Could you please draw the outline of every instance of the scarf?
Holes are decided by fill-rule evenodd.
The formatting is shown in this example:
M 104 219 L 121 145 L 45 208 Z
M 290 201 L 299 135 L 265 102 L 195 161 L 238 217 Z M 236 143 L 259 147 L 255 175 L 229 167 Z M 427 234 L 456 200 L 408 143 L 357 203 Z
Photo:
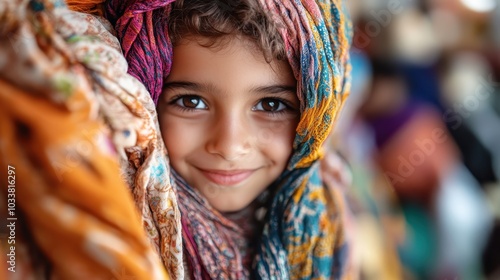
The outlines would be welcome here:
M 245 270 L 239 244 L 246 244 L 241 239 L 241 228 L 210 207 L 203 198 L 180 178 L 174 177 L 180 205 L 184 248 L 187 255 L 189 265 L 195 279 L 242 279 L 251 276 L 260 279 L 317 279 L 342 278 L 346 251 L 340 215 L 335 196 L 325 189 L 319 177 L 316 161 L 322 156 L 321 147 L 329 133 L 350 87 L 349 74 L 349 46 L 351 27 L 341 0 L 325 1 L 298 0 L 288 1 L 260 0 L 261 7 L 283 26 L 280 32 L 286 46 L 286 54 L 298 83 L 301 116 L 294 142 L 294 152 L 286 170 L 271 188 L 276 191 L 269 203 L 261 237 L 258 243 L 251 272 Z M 155 103 L 161 93 L 163 81 L 170 71 L 172 50 L 164 17 L 168 16 L 171 0 L 139 1 L 127 1 L 111 0 L 106 4 L 106 15 L 114 26 L 130 67 L 129 73 L 140 80 L 148 89 Z
M 140 279 L 167 279 L 151 250 L 156 251 L 168 273 L 173 279 L 183 279 L 182 249 L 186 255 L 191 274 L 196 279 L 238 279 L 251 277 L 259 279 L 345 279 L 346 246 L 340 217 L 342 210 L 336 196 L 326 189 L 319 178 L 317 161 L 321 156 L 321 144 L 329 133 L 349 87 L 348 47 L 350 28 L 339 1 L 261 1 L 262 7 L 284 26 L 280 31 L 286 45 L 287 56 L 298 82 L 301 117 L 294 143 L 294 152 L 287 169 L 269 189 L 273 192 L 268 201 L 261 235 L 254 249 L 251 271 L 245 268 L 247 240 L 241 239 L 241 227 L 213 210 L 197 192 L 174 175 L 168 180 L 170 173 L 168 160 L 159 134 L 154 105 L 147 92 L 156 100 L 161 92 L 163 80 L 170 70 L 172 50 L 163 17 L 168 14 L 170 1 L 108 1 L 105 6 L 105 13 L 114 27 L 114 31 L 101 19 L 80 14 L 68 14 L 61 1 L 39 1 L 31 0 L 15 6 L 2 1 L 2 16 L 10 21 L 0 29 L 3 37 L 12 41 L 11 32 L 27 32 L 28 36 L 15 37 L 14 42 L 27 48 L 21 53 L 4 43 L 1 47 L 8 50 L 10 64 L 4 65 L 0 72 L 6 83 L 2 84 L 2 135 L 9 135 L 7 144 L 0 147 L 24 173 L 23 178 L 31 178 L 35 181 L 20 181 L 19 207 L 27 222 L 27 248 L 35 247 L 43 257 L 30 260 L 43 260 L 50 264 L 52 274 L 64 278 L 83 277 L 87 279 L 134 276 Z M 74 172 L 65 174 L 69 180 L 56 181 L 60 163 L 68 164 Z M 110 34 L 116 31 L 126 63 L 114 48 L 116 42 Z M 72 220 L 60 214 L 65 205 L 71 208 Z M 83 153 L 81 142 L 93 145 L 90 153 Z M 127 196 L 125 187 L 119 179 L 125 179 L 133 198 Z M 108 239 L 94 238 L 95 229 Z M 141 217 L 132 212 L 132 200 Z M 128 240 L 117 248 L 115 240 Z M 94 125 L 96 129 L 85 129 L 84 123 Z M 67 130 L 45 129 L 50 122 L 50 128 L 71 128 Z M 115 170 L 118 161 L 121 165 L 121 175 Z M 73 266 L 65 266 L 70 255 Z M 2 185 L 3 194 L 7 194 L 7 185 Z M 110 149 L 103 139 L 110 139 Z M 65 112 L 64 118 L 56 112 Z M 34 269 L 44 275 L 48 272 Z M 61 161 L 53 160 L 55 154 Z M 29 132 L 30 138 L 22 137 Z
M 62 1 L 54 0 L 33 0 L 29 1 L 0 1 L 0 144 L 0 166 L 4 173 L 12 176 L 7 185 L 7 176 L 0 184 L 0 200 L 11 203 L 12 241 L 3 248 L 12 248 L 13 258 L 2 254 L 0 279 L 159 279 L 183 279 L 181 227 L 177 198 L 168 178 L 169 167 L 156 118 L 155 106 L 143 84 L 127 73 L 127 63 L 122 54 L 120 45 L 109 22 L 101 18 L 68 10 Z M 4 266 L 12 260 L 12 271 Z

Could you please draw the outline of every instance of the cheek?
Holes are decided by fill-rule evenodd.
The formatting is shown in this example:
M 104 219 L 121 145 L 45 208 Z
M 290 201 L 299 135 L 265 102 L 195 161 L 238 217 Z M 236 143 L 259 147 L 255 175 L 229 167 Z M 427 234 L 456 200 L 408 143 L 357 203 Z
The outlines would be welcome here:
M 166 116 L 162 118 L 160 123 L 162 135 L 163 140 L 167 149 L 169 157 L 171 163 L 175 165 L 175 162 L 187 156 L 195 143 L 193 143 L 193 139 L 195 139 L 191 130 L 188 125 L 185 125 L 180 121 L 171 116 Z
M 285 166 L 288 162 L 293 150 L 293 142 L 296 132 L 296 126 L 295 122 L 292 123 L 282 123 L 274 125 L 270 128 L 265 130 L 264 129 L 265 133 L 261 133 L 261 137 L 260 145 L 262 150 L 275 162 L 280 166 Z

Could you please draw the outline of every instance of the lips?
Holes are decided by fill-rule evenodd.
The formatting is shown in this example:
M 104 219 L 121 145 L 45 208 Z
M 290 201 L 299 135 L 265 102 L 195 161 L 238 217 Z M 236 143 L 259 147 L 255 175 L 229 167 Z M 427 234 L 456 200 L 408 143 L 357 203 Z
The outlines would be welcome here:
M 233 186 L 238 184 L 246 179 L 253 174 L 256 170 L 207 170 L 199 169 L 204 176 L 211 181 L 216 184 L 226 186 Z

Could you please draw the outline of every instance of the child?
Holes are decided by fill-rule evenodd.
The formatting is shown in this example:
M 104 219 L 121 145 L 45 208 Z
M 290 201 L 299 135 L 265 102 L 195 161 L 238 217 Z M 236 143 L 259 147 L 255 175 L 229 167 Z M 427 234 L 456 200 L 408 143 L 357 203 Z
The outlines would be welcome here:
M 128 181 L 148 235 L 172 278 L 183 278 L 182 263 L 177 257 L 183 249 L 188 279 L 238 279 L 242 278 L 275 279 L 344 278 L 345 247 L 338 197 L 329 193 L 319 178 L 317 161 L 320 157 L 320 147 L 328 134 L 347 90 L 347 24 L 339 3 L 301 3 L 263 1 L 258 4 L 241 0 L 238 4 L 158 1 L 108 1 L 105 13 L 115 28 L 129 67 L 129 72 L 145 85 L 158 105 L 164 137 L 175 172 L 173 179 L 178 200 L 169 196 L 168 171 L 163 164 L 165 157 L 158 157 L 162 149 L 151 130 L 156 122 L 150 116 L 149 100 L 144 100 L 141 89 L 121 75 L 122 65 L 106 64 L 112 51 L 90 45 L 78 45 L 85 41 L 69 19 L 39 12 L 51 7 L 35 4 L 31 6 L 42 21 L 41 41 L 54 37 L 55 47 L 47 56 L 67 57 L 72 51 L 61 51 L 65 39 L 78 53 L 77 58 L 45 61 L 78 61 L 87 67 L 80 78 L 94 81 L 91 91 L 104 94 L 93 97 L 89 88 L 74 93 L 70 87 L 67 95 L 47 94 L 47 103 L 58 102 L 67 105 L 65 112 L 89 111 L 69 119 L 73 122 L 86 118 L 96 120 L 95 108 L 104 116 L 115 136 L 134 137 L 134 145 L 114 137 L 114 146 L 124 148 L 135 177 Z M 142 242 L 132 243 L 141 233 L 133 224 L 127 237 L 122 218 L 118 224 L 110 214 L 120 213 L 116 204 L 105 205 L 114 189 L 101 188 L 99 184 L 85 184 L 87 177 L 104 182 L 113 169 L 105 169 L 90 155 L 84 154 L 80 175 L 81 188 L 75 189 L 66 179 L 58 182 L 59 188 L 43 193 L 43 197 L 57 197 L 81 206 L 84 211 L 71 212 L 70 222 L 43 205 L 29 208 L 33 212 L 25 212 L 32 221 L 51 220 L 51 226 L 43 228 L 43 238 L 35 239 L 52 265 L 54 275 L 69 277 L 83 271 L 89 274 L 114 269 L 146 272 L 155 262 Z M 72 260 L 89 253 L 93 262 L 78 262 L 77 269 L 64 268 L 62 254 L 54 254 L 70 246 L 51 246 L 50 232 L 79 238 L 61 238 L 60 242 L 81 250 L 80 255 L 72 255 Z M 100 217 L 88 221 L 106 224 L 106 234 L 90 235 L 88 227 L 74 228 L 67 224 L 84 216 Z M 91 199 L 77 199 L 80 193 L 95 194 L 106 191 L 107 196 L 93 204 Z M 38 169 L 48 174 L 53 174 L 53 162 L 44 159 Z M 42 129 L 32 129 L 29 123 L 21 130 L 44 136 Z M 179 252 L 175 237 L 182 233 L 183 248 Z M 44 219 L 37 219 L 36 208 L 49 213 Z M 30 206 L 29 199 L 23 199 L 19 209 L 24 211 Z M 52 149 L 51 154 L 59 150 L 48 140 L 42 144 Z M 85 55 L 89 50 L 102 59 L 92 65 L 95 56 Z M 44 110 L 61 111 L 59 106 L 44 106 Z M 86 26 L 89 31 L 101 35 L 104 31 Z M 44 70 L 50 64 L 46 63 L 34 64 Z M 10 95 L 0 95 L 6 101 L 15 100 Z M 85 270 L 92 265 L 99 266 L 99 270 Z M 205 20 L 220 19 L 221 25 Z M 109 81 L 115 79 L 120 82 L 118 87 Z M 209 36 L 214 30 L 223 36 Z M 56 114 L 47 114 L 57 123 Z M 224 15 L 223 19 L 214 16 L 214 12 Z M 65 36 L 52 35 L 53 29 Z M 70 137 L 62 142 L 75 143 Z M 98 148 L 90 153 L 103 153 Z M 35 153 L 43 158 L 48 153 Z M 170 38 L 174 44 L 172 57 Z M 30 188 L 21 188 L 26 195 Z M 81 106 L 88 103 L 101 106 Z M 67 135 L 76 135 L 77 129 Z M 115 241 L 105 245 L 104 240 Z
M 136 44 L 125 42 L 126 56 L 131 66 L 130 73 L 141 79 L 158 103 L 158 113 L 163 136 L 175 175 L 181 216 L 184 252 L 189 275 L 196 279 L 216 279 L 275 278 L 279 279 L 342 278 L 346 258 L 343 231 L 337 197 L 322 186 L 316 161 L 320 156 L 320 148 L 330 130 L 347 88 L 345 79 L 348 60 L 346 25 L 340 2 L 317 2 L 231 1 L 201 1 L 179 1 L 167 6 L 165 48 L 161 49 L 173 63 L 161 66 L 148 56 L 138 54 L 155 50 L 142 42 Z M 116 28 L 123 40 L 130 36 L 118 20 Z M 118 6 L 108 5 L 109 14 L 115 15 Z M 149 74 L 162 68 L 164 75 L 159 77 Z M 154 34 L 162 31 L 156 21 Z M 157 87 L 163 82 L 163 94 Z M 162 35 L 157 37 L 157 44 L 163 40 Z M 154 64 L 142 63 L 149 60 Z

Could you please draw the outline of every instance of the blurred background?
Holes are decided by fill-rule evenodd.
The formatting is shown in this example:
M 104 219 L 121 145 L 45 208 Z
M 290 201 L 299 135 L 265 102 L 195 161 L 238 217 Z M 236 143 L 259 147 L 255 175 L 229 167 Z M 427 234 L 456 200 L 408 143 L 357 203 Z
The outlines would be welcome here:
M 355 237 L 355 262 L 361 269 L 363 279 L 500 279 L 500 0 L 348 0 L 353 23 L 354 33 L 352 55 L 352 91 L 340 118 L 331 145 L 349 162 L 354 184 L 348 190 L 348 200 L 352 210 L 353 230 Z

